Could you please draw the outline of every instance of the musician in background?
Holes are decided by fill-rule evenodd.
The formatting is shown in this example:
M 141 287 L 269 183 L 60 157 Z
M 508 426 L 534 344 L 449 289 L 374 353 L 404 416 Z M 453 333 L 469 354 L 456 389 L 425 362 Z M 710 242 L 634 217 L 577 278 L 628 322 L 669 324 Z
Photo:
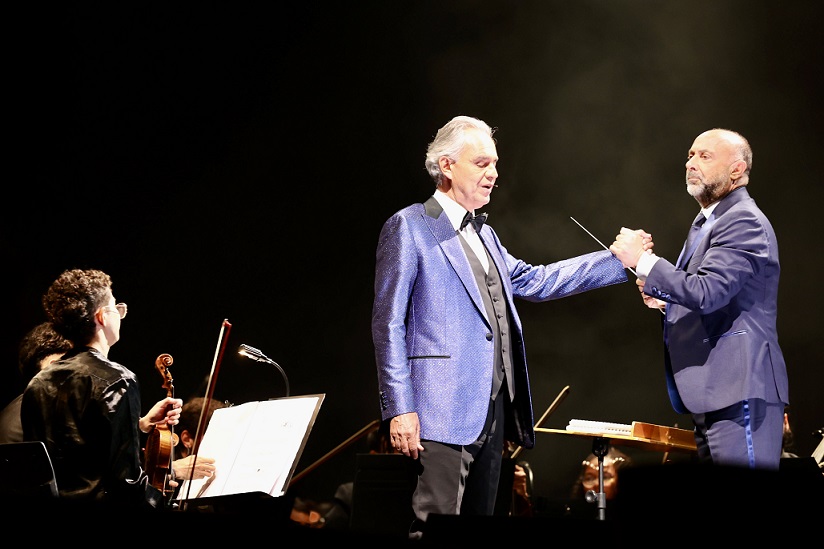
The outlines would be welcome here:
M 503 516 L 533 516 L 533 497 L 534 485 L 532 468 L 526 460 L 516 460 L 514 456 L 519 447 L 510 441 L 505 441 L 502 464 L 494 515 Z
M 49 322 L 43 322 L 28 332 L 20 342 L 18 356 L 18 372 L 23 383 L 20 394 L 0 411 L 0 443 L 22 442 L 24 440 L 20 414 L 22 399 L 22 391 L 28 383 L 39 371 L 60 358 L 72 347 L 72 343 L 56 333 Z
M 179 441 L 174 450 L 176 458 L 173 462 L 173 471 L 175 479 L 180 480 L 200 479 L 212 476 L 215 471 L 214 458 L 201 455 L 194 456 L 193 453 L 201 412 L 208 399 L 204 397 L 198 397 L 188 400 L 181 410 L 180 418 L 175 432 L 178 436 Z M 207 426 L 210 419 L 215 410 L 227 407 L 227 403 L 211 398 L 208 407 L 205 412 L 206 416 L 205 426 Z M 194 471 L 191 469 L 194 461 Z
M 597 495 L 600 491 L 599 470 L 598 456 L 591 452 L 582 462 L 580 471 L 570 491 L 570 499 L 564 504 L 563 515 L 568 518 L 594 519 L 598 516 Z M 618 493 L 619 483 L 619 472 L 624 468 L 632 465 L 632 458 L 614 446 L 610 446 L 604 458 L 604 493 L 606 500 L 615 503 L 615 499 Z M 590 497 L 586 495 L 591 492 Z
M 614 446 L 610 446 L 607 453 L 604 457 L 604 493 L 607 500 L 614 499 L 618 491 L 618 476 L 621 469 L 632 464 L 632 458 Z M 600 489 L 598 457 L 591 452 L 582 463 L 580 472 L 571 491 L 572 501 L 584 499 L 588 491 L 599 493 Z
M 514 464 L 511 506 L 509 516 L 533 516 L 533 473 L 531 467 L 528 462 L 522 460 Z
M 319 501 L 309 498 L 295 497 L 290 513 L 289 519 L 291 522 L 304 527 L 315 528 L 324 528 L 326 524 L 325 516 L 329 511 L 333 503 L 326 501 Z
M 782 450 L 781 458 L 797 458 L 798 456 L 796 453 L 792 452 L 794 444 L 794 435 L 791 427 L 789 415 L 789 406 L 785 406 L 784 411 Z
M 53 282 L 42 299 L 47 318 L 60 335 L 72 342 L 73 348 L 60 360 L 40 372 L 30 381 L 23 394 L 21 416 L 25 440 L 43 441 L 53 462 L 56 482 L 62 501 L 105 504 L 105 508 L 159 509 L 165 505 L 162 492 L 149 482 L 149 477 L 142 467 L 141 437 L 161 425 L 173 426 L 179 422 L 182 400 L 167 396 L 155 404 L 146 415 L 141 416 L 141 396 L 137 378 L 132 371 L 108 358 L 110 348 L 120 340 L 121 324 L 127 313 L 127 304 L 117 302 L 112 292 L 112 281 L 109 275 L 99 270 L 72 269 L 64 272 Z

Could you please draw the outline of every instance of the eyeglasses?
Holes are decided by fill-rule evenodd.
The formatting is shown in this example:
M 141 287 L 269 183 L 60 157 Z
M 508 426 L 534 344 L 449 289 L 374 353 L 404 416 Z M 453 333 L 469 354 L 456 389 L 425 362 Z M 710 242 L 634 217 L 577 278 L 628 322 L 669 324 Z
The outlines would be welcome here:
M 120 318 L 123 319 L 127 316 L 128 307 L 126 303 L 119 303 L 114 306 L 105 306 L 100 309 L 107 310 L 111 310 L 118 313 Z

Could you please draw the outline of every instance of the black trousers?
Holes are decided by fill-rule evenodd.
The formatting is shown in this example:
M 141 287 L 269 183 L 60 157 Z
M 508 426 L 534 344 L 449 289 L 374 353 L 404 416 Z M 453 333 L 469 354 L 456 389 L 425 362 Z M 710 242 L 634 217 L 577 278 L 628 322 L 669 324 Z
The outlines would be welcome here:
M 415 519 L 410 532 L 421 531 L 429 514 L 492 516 L 494 512 L 503 454 L 505 405 L 507 407 L 508 393 L 503 389 L 495 400 L 491 399 L 484 427 L 478 439 L 470 445 L 463 446 L 427 440 L 421 441 L 425 450 L 419 454 L 420 467 L 416 486 L 412 498 L 412 503 Z

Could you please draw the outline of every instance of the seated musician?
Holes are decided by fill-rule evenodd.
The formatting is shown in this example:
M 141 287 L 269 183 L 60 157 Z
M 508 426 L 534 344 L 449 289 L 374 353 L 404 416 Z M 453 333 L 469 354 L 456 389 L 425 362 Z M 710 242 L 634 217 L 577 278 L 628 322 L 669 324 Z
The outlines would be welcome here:
M 593 494 L 598 494 L 600 490 L 598 457 L 591 452 L 582 463 L 580 472 L 571 490 L 571 503 L 567 510 L 571 514 L 579 514 L 584 513 L 588 515 L 596 513 L 597 509 L 592 503 Z M 607 500 L 614 500 L 618 492 L 619 472 L 622 468 L 632 465 L 632 458 L 614 446 L 610 446 L 603 459 L 604 495 Z M 590 497 L 586 498 L 589 491 Z M 580 503 L 585 502 L 586 506 Z
M 215 460 L 210 457 L 201 455 L 193 456 L 193 451 L 196 441 L 197 430 L 200 419 L 201 411 L 207 399 L 203 397 L 198 397 L 187 400 L 181 411 L 179 423 L 175 431 L 180 441 L 175 447 L 175 459 L 173 463 L 173 472 L 175 480 L 195 480 L 213 476 L 215 469 Z M 227 407 L 227 403 L 211 398 L 209 402 L 204 425 L 208 426 L 208 422 L 216 409 Z
M 108 358 L 111 347 L 119 341 L 121 324 L 127 313 L 127 305 L 114 300 L 111 277 L 103 271 L 74 269 L 63 272 L 51 285 L 42 300 L 46 315 L 56 332 L 70 341 L 73 347 L 63 358 L 35 375 L 24 391 L 21 408 L 21 417 L 24 439 L 30 441 L 43 441 L 53 462 L 55 478 L 61 501 L 105 503 L 107 509 L 125 506 L 150 509 L 163 508 L 162 491 L 149 482 L 149 475 L 141 468 L 142 454 L 140 444 L 141 436 L 161 426 L 170 427 L 178 423 L 183 400 L 168 396 L 154 404 L 146 415 L 140 416 L 141 396 L 137 378 L 132 371 Z

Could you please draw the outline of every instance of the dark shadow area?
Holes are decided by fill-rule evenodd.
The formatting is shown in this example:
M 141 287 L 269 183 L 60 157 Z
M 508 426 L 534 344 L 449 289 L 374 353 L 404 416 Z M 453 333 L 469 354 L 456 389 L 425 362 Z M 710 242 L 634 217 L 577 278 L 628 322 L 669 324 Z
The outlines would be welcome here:
M 824 475 L 812 458 L 796 458 L 791 465 L 783 462 L 780 471 L 769 471 L 695 464 L 677 464 L 653 467 L 628 468 L 621 473 L 621 486 L 616 503 L 616 519 L 622 522 L 633 522 L 641 518 L 648 521 L 670 520 L 674 517 L 688 517 L 698 512 L 702 516 L 718 516 L 728 520 L 764 521 L 783 526 L 801 526 L 816 516 L 818 521 L 824 508 Z
M 618 499 L 607 506 L 607 515 L 604 520 L 542 513 L 532 517 L 483 517 L 432 515 L 426 523 L 421 540 L 409 540 L 396 530 L 391 519 L 381 524 L 360 520 L 357 530 L 333 530 L 311 528 L 289 521 L 292 498 L 269 498 L 251 494 L 225 498 L 209 509 L 149 511 L 74 504 L 52 498 L 23 501 L 26 505 L 11 509 L 7 518 L 17 528 L 25 528 L 52 519 L 65 525 L 94 527 L 95 535 L 122 533 L 124 521 L 186 532 L 189 542 L 209 542 L 219 532 L 238 539 L 284 543 L 355 543 L 370 547 L 374 544 L 424 546 L 509 545 L 527 540 L 549 544 L 556 542 L 590 544 L 608 540 L 612 546 L 661 543 L 669 547 L 690 547 L 695 542 L 688 533 L 698 519 L 712 522 L 715 537 L 738 539 L 743 524 L 759 522 L 771 531 L 810 531 L 815 530 L 823 510 L 824 477 L 814 462 L 801 458 L 777 472 L 683 464 L 628 468 L 623 471 Z M 394 481 L 373 483 L 381 475 L 386 476 L 386 469 L 371 463 L 367 474 L 361 468 L 362 479 L 370 486 L 360 495 L 372 501 L 363 507 L 386 520 L 397 506 L 391 499 L 405 489 L 398 483 L 404 475 L 393 475 Z M 59 541 L 65 533 L 57 529 L 49 528 L 37 534 L 42 541 Z M 36 513 L 30 512 L 30 503 L 38 508 Z M 402 468 L 392 467 L 397 474 Z

